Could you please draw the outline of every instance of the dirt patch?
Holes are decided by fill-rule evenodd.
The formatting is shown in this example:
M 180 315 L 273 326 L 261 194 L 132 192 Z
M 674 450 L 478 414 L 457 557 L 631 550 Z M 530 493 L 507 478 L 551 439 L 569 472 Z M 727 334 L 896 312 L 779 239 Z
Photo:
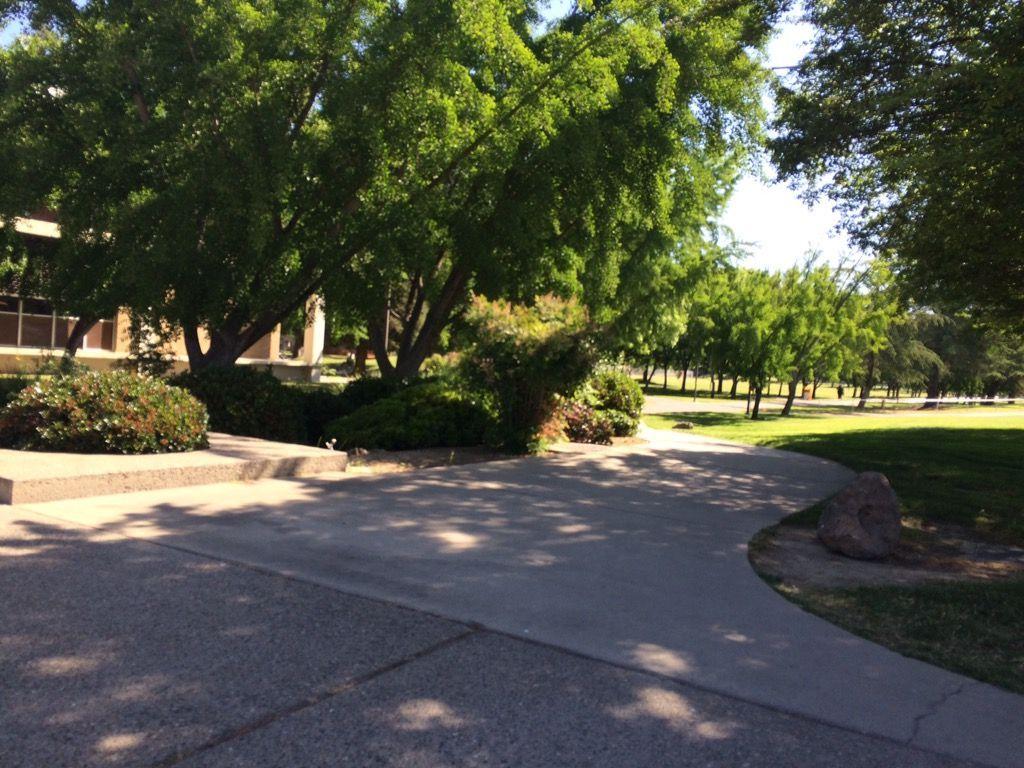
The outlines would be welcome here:
M 460 447 L 456 448 L 434 448 L 396 451 L 358 449 L 349 453 L 348 475 L 372 475 L 407 472 L 423 469 L 512 459 L 521 457 L 485 447 Z M 548 453 L 557 454 L 605 451 L 614 447 L 639 445 L 647 442 L 639 437 L 613 438 L 612 446 L 594 445 L 564 442 L 553 445 Z
M 616 437 L 612 438 L 612 446 L 628 446 L 646 444 L 648 441 L 638 436 L 629 436 L 627 437 Z
M 750 545 L 750 560 L 758 572 L 792 586 L 824 589 L 860 586 L 906 586 L 938 582 L 992 582 L 1024 577 L 1024 548 L 981 541 L 956 526 L 929 526 L 925 528 L 905 528 L 903 539 L 892 556 L 880 561 L 859 561 L 832 553 L 819 543 L 814 528 L 780 525 L 762 532 Z
M 469 464 L 513 458 L 507 454 L 492 449 L 481 447 L 461 447 L 459 448 L 435 448 L 395 451 L 376 450 L 351 452 L 347 473 L 351 475 L 371 475 L 407 472 L 421 469 Z

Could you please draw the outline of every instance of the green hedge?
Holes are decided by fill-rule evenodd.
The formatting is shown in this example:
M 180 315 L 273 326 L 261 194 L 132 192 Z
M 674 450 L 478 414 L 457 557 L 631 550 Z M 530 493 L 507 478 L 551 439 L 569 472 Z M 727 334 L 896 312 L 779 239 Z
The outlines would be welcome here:
M 304 441 L 311 445 L 322 445 L 325 441 L 325 432 L 327 425 L 341 417 L 352 413 L 379 400 L 394 394 L 407 385 L 400 381 L 383 380 L 378 378 L 360 378 L 343 385 L 302 383 L 292 384 L 287 387 L 296 399 L 302 416 Z
M 487 430 L 493 430 L 493 420 L 481 397 L 469 395 L 449 377 L 406 382 L 376 378 L 359 378 L 342 387 L 327 384 L 283 383 L 267 371 L 241 366 L 183 373 L 170 381 L 188 390 L 207 406 L 211 430 L 278 441 L 322 445 L 334 438 L 339 448 L 404 448 L 482 444 Z
M 39 380 L 16 395 L 0 412 L 0 444 L 6 447 L 30 450 L 83 453 L 140 454 L 188 451 L 207 446 L 207 414 L 203 405 L 188 393 L 161 380 L 140 376 L 123 370 L 103 373 L 93 372 Z
M 340 416 L 352 413 L 361 408 L 393 395 L 410 385 L 409 382 L 392 379 L 384 379 L 377 377 L 362 377 L 349 382 L 340 391 L 337 407 L 341 412 Z
M 23 390 L 32 383 L 32 380 L 20 376 L 16 377 L 0 377 L 0 407 L 4 406 L 10 402 Z
M 494 417 L 483 397 L 454 388 L 442 381 L 420 381 L 408 385 L 391 395 L 363 407 L 329 424 L 325 431 L 326 438 L 335 440 L 339 450 L 358 447 L 394 450 L 419 448 L 479 445 L 485 443 L 494 429 Z
M 187 389 L 206 405 L 210 415 L 210 428 L 214 431 L 278 441 L 322 445 L 325 441 L 325 429 L 328 424 L 407 387 L 406 382 L 371 378 L 357 379 L 344 386 L 306 383 L 283 383 L 267 370 L 245 366 L 235 366 L 183 373 L 171 379 L 172 383 Z
M 343 387 L 339 385 L 310 383 L 291 383 L 285 387 L 295 400 L 301 417 L 302 441 L 310 445 L 322 445 L 325 425 L 349 412 L 342 395 Z
M 207 406 L 211 431 L 283 442 L 301 443 L 306 441 L 305 421 L 299 398 L 270 372 L 246 366 L 212 368 L 194 372 L 187 372 L 170 379 L 173 384 L 188 390 Z

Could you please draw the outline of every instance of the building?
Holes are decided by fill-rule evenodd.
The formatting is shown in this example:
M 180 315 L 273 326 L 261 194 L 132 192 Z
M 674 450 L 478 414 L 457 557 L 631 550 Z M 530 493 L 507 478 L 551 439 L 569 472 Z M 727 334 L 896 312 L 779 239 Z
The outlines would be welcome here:
M 58 314 L 48 301 L 39 297 L 25 296 L 0 288 L 0 373 L 32 373 L 50 358 L 62 355 L 77 318 Z M 283 350 L 280 325 L 247 350 L 237 363 L 267 367 L 279 378 L 293 380 L 319 380 L 324 344 L 324 316 L 319 301 L 310 301 L 309 311 L 311 320 L 305 329 L 301 347 L 294 356 Z M 102 370 L 117 367 L 129 354 L 129 317 L 121 310 L 116 316 L 99 321 L 87 334 L 76 354 L 76 360 L 91 368 Z M 15 220 L 15 229 L 20 235 L 42 245 L 60 236 L 58 225 L 48 216 L 43 215 Z M 172 356 L 174 371 L 187 369 L 187 357 L 183 342 L 179 339 L 166 351 Z

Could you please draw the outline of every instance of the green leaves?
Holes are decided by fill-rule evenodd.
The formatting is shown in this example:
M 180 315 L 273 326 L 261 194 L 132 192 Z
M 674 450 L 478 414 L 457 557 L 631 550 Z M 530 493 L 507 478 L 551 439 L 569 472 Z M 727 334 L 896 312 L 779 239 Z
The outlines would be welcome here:
M 804 266 L 777 273 L 727 267 L 710 273 L 695 293 L 689 307 L 690 321 L 677 347 L 679 360 L 684 365 L 706 365 L 712 372 L 742 376 L 756 389 L 772 379 L 794 382 L 834 378 L 860 364 L 866 354 L 886 347 L 886 330 L 896 310 L 885 289 L 886 272 L 874 265 L 866 269 L 818 265 L 812 257 Z
M 672 265 L 690 263 L 735 167 L 758 134 L 758 90 L 765 76 L 748 50 L 761 44 L 772 9 L 751 2 L 718 6 L 692 0 L 619 0 L 583 5 L 550 30 L 534 32 L 535 7 L 521 0 L 262 0 L 230 0 L 63 4 L 30 0 L 19 5 L 32 19 L 29 37 L 0 54 L 0 156 L 9 171 L 0 180 L 0 217 L 9 218 L 45 205 L 57 209 L 64 237 L 47 265 L 47 290 L 65 310 L 105 312 L 123 304 L 158 325 L 206 326 L 215 342 L 207 353 L 192 344 L 193 363 L 230 361 L 319 290 L 379 313 L 395 286 L 423 280 L 428 307 L 452 275 L 493 295 L 528 297 L 551 290 L 581 296 L 596 316 L 613 320 L 641 296 L 639 276 L 657 274 L 661 283 L 679 286 Z
M 1024 7 L 1007 0 L 977 0 L 949 5 L 902 0 L 884 3 L 819 2 L 808 3 L 808 18 L 818 29 L 812 52 L 800 65 L 791 89 L 781 91 L 780 137 L 772 144 L 782 175 L 816 183 L 841 206 L 845 223 L 862 246 L 887 258 L 914 298 L 952 309 L 980 312 L 1018 326 L 1024 313 L 1024 184 L 1024 126 L 1018 116 L 1024 111 Z
M 186 392 L 162 381 L 121 371 L 103 373 L 80 373 L 56 376 L 38 381 L 22 390 L 0 412 L 0 432 L 4 446 L 29 450 L 90 453 L 140 454 L 188 451 L 207 447 L 207 412 L 201 403 Z
M 596 358 L 592 343 L 592 332 L 585 310 L 575 302 L 545 296 L 537 298 L 531 308 L 500 301 L 489 302 L 481 298 L 475 299 L 467 318 L 473 341 L 462 362 L 462 369 L 467 380 L 481 391 L 494 393 L 498 411 L 500 440 L 503 446 L 515 451 L 533 451 L 540 445 L 542 428 L 555 412 L 559 396 L 570 396 L 592 371 Z

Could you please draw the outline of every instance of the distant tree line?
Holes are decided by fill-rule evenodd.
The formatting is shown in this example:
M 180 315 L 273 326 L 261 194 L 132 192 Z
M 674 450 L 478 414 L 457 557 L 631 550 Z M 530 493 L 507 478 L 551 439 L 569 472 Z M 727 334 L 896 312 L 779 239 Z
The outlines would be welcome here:
M 779 273 L 727 266 L 709 272 L 678 309 L 685 318 L 679 334 L 652 338 L 661 343 L 635 345 L 624 351 L 627 362 L 643 372 L 644 384 L 651 384 L 657 370 L 662 370 L 666 387 L 669 370 L 680 373 L 682 391 L 686 393 L 689 371 L 701 371 L 711 376 L 711 397 L 724 394 L 736 398 L 739 381 L 748 382 L 751 417 L 758 418 L 762 396 L 767 393 L 770 382 L 778 382 L 786 397 L 782 415 L 789 414 L 798 395 L 809 386 L 813 395 L 823 382 L 846 384 L 862 406 L 875 388 L 885 386 L 887 396 L 1019 396 L 1024 390 L 1024 336 L 1009 328 L 987 324 L 963 315 L 949 315 L 901 303 L 885 268 L 875 264 L 867 268 L 821 266 L 812 259 L 804 266 Z

